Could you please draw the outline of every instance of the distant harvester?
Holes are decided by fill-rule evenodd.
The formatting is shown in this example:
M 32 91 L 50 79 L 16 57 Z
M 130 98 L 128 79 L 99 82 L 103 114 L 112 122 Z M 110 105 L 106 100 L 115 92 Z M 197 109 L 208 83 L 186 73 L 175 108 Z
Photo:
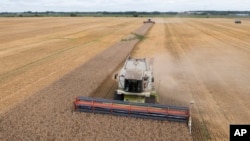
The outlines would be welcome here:
M 155 24 L 155 22 L 150 19 L 148 19 L 148 20 L 143 22 L 144 24 L 147 23 L 151 23 Z
M 235 22 L 235 24 L 241 24 L 241 20 L 236 19 Z

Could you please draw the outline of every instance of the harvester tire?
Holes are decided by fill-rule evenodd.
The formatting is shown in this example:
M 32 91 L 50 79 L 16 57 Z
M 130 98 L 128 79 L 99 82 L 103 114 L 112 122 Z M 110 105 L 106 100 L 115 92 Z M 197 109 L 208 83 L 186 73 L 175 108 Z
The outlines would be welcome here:
M 115 93 L 114 96 L 114 100 L 119 100 L 123 101 L 124 96 L 122 95 L 124 94 L 119 94 Z

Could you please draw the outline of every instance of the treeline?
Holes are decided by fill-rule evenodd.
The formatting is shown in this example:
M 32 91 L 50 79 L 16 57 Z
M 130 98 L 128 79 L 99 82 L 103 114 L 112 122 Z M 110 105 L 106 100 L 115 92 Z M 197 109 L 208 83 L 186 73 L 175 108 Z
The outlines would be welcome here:
M 250 11 L 189 11 L 189 13 L 199 15 L 250 15 Z
M 117 12 L 109 12 L 105 11 L 101 12 L 56 12 L 52 11 L 40 12 L 36 12 L 28 11 L 26 12 L 4 12 L 0 13 L 0 16 L 3 17 L 76 17 L 93 16 L 97 17 L 110 16 L 118 16 L 135 17 L 151 16 L 160 15 L 175 15 L 179 13 L 177 12 L 160 12 L 156 11 L 152 12 L 139 12 L 135 11 Z
M 241 16 L 250 16 L 250 11 L 197 11 L 177 12 L 158 12 L 160 11 L 146 12 L 129 11 L 121 12 L 110 12 L 106 11 L 98 12 L 56 12 L 52 11 L 40 12 L 27 11 L 25 12 L 2 12 L 0 13 L 0 17 L 84 17 L 88 16 L 97 17 L 112 16 L 123 17 L 145 17 L 164 16 L 183 16 L 188 15 L 186 16 L 195 15 L 213 15 L 226 16 L 230 15 Z

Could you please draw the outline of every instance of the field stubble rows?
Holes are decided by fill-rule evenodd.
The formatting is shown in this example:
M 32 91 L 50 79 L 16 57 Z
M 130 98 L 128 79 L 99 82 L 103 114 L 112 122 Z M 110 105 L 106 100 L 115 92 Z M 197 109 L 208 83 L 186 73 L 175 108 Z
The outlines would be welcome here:
M 115 89 L 114 82 L 111 77 L 113 70 L 108 66 L 117 67 L 126 54 L 119 55 L 121 50 L 126 51 L 121 43 L 122 48 L 111 46 L 108 52 L 112 52 L 109 57 L 98 55 L 104 60 L 98 64 L 87 62 L 92 58 L 114 43 L 125 37 L 132 37 L 127 35 L 141 25 L 143 20 L 134 18 L 91 18 L 87 19 L 71 18 L 62 23 L 65 19 L 58 19 L 52 22 L 49 18 L 40 21 L 29 19 L 20 22 L 17 27 L 7 26 L 16 24 L 12 22 L 20 19 L 10 20 L 4 19 L 0 26 L 4 28 L 3 33 L 8 32 L 6 37 L 0 35 L 0 39 L 4 44 L 0 46 L 0 59 L 1 63 L 0 86 L 2 92 L 0 96 L 0 110 L 2 114 L 0 122 L 0 139 L 39 140 L 71 140 L 75 139 L 96 140 L 193 140 L 228 140 L 229 134 L 229 124 L 249 123 L 250 115 L 249 110 L 250 106 L 249 87 L 250 74 L 249 57 L 249 35 L 247 31 L 250 27 L 246 20 L 242 25 L 235 25 L 232 19 L 196 19 L 162 18 L 154 19 L 156 23 L 143 40 L 136 46 L 131 55 L 135 57 L 154 57 L 154 70 L 156 81 L 156 88 L 160 95 L 160 103 L 187 106 L 191 99 L 195 101 L 193 108 L 193 135 L 189 137 L 187 126 L 182 123 L 164 122 L 103 115 L 72 112 L 69 100 L 78 95 L 90 95 L 96 97 L 112 98 L 110 94 Z M 13 109 L 4 111 L 9 106 L 26 98 L 26 100 Z M 94 67 L 104 65 L 104 73 L 97 73 Z M 97 74 L 89 76 L 85 73 L 89 71 Z M 41 22 L 44 26 L 40 29 L 36 29 Z M 134 41 L 125 40 L 135 45 Z M 64 73 L 73 71 L 63 77 Z M 81 70 L 85 65 L 88 69 Z M 52 48 L 51 43 L 57 47 Z M 96 90 L 97 85 L 102 85 Z M 40 88 L 45 88 L 36 93 Z M 10 36 L 16 37 L 10 40 Z M 58 80 L 49 86 L 54 80 Z M 20 42 L 24 44 L 19 47 Z M 29 55 L 34 52 L 34 56 Z M 34 93 L 30 98 L 27 98 Z
M 21 100 L 16 97 L 20 95 L 27 98 L 21 103 L 6 111 L 1 116 L 0 127 L 5 130 L 0 130 L 0 139 L 3 140 L 77 140 L 116 140 L 120 139 L 129 140 L 156 140 L 176 138 L 180 140 L 187 140 L 190 136 L 180 136 L 175 132 L 178 130 L 186 130 L 185 125 L 176 123 L 165 122 L 145 120 L 121 117 L 114 117 L 106 115 L 97 115 L 82 113 L 72 112 L 72 100 L 79 95 L 88 95 L 98 87 L 114 70 L 126 57 L 139 40 L 135 38 L 132 40 L 122 41 L 110 47 L 105 50 L 100 47 L 91 46 L 88 50 L 82 50 L 79 54 L 83 53 L 85 55 L 90 52 L 87 51 L 98 50 L 91 55 L 93 56 L 87 56 L 86 61 L 80 57 L 72 59 L 81 60 L 81 64 L 71 72 L 61 77 L 59 74 L 58 80 L 50 85 L 43 85 L 44 88 L 36 92 L 30 97 L 19 92 L 14 95 L 10 92 L 16 101 Z M 43 67 L 38 63 L 34 63 L 34 66 L 28 65 L 26 70 L 17 64 L 16 67 L 19 71 L 10 72 L 2 75 L 1 82 L 9 82 L 9 86 L 15 82 L 22 82 L 21 77 L 26 78 L 22 74 L 26 73 L 30 75 L 29 70 L 35 70 L 36 66 Z M 69 51 L 65 51 L 65 55 L 68 55 L 69 58 L 62 56 L 65 62 L 59 62 L 60 57 L 55 57 L 55 64 L 63 64 L 68 61 L 68 66 L 73 67 L 70 63 L 72 55 Z M 135 31 L 138 34 L 144 34 L 149 27 L 149 25 L 145 25 Z M 96 35 L 98 41 L 103 40 L 99 45 L 103 45 L 104 41 L 107 41 L 113 37 L 108 38 L 104 40 L 105 36 L 99 39 Z M 48 62 L 43 61 L 41 62 L 47 64 L 47 67 L 54 67 L 50 64 L 53 60 L 48 59 Z M 135 20 L 132 25 L 126 28 L 136 27 Z M 92 29 L 91 35 L 96 31 L 100 31 L 100 29 Z M 16 81 L 10 81 L 7 77 L 13 78 Z M 0 85 L 7 89 L 8 84 Z M 55 81 L 55 77 L 52 72 L 51 76 Z M 24 90 L 28 91 L 32 90 L 25 87 Z M 106 31 L 108 36 L 113 33 Z M 44 78 L 48 84 L 49 83 L 48 78 Z M 8 99 L 1 98 L 2 101 L 7 101 Z M 170 129 L 170 127 L 172 132 L 164 133 Z M 74 53 L 81 51 L 78 48 Z M 41 75 L 36 77 L 41 80 Z M 110 21 L 106 19 L 107 25 Z M 99 27 L 104 27 L 103 23 Z M 103 52 L 95 56 L 98 52 Z M 60 69 L 62 73 L 66 71 Z M 124 21 L 126 25 L 129 23 Z M 172 133 L 172 137 L 168 135 Z M 126 33 L 120 34 L 123 36 Z M 58 54 L 62 55 L 64 52 Z M 44 71 L 39 70 L 43 73 Z M 4 105 L 2 108 L 5 109 Z
M 156 78 L 161 78 L 157 80 L 161 103 L 175 104 L 179 105 L 188 104 L 190 100 L 194 100 L 193 112 L 193 140 L 216 140 L 220 141 L 229 139 L 229 124 L 250 124 L 250 115 L 249 111 L 250 105 L 249 86 L 250 68 L 249 64 L 250 36 L 246 29 L 250 29 L 249 21 L 244 21 L 245 25 L 235 25 L 232 19 L 183 19 L 173 18 L 171 19 L 158 19 L 158 23 L 150 33 L 148 39 L 138 45 L 134 55 L 142 57 L 146 56 L 155 58 L 155 63 L 154 67 Z M 164 37 L 156 35 L 165 35 Z

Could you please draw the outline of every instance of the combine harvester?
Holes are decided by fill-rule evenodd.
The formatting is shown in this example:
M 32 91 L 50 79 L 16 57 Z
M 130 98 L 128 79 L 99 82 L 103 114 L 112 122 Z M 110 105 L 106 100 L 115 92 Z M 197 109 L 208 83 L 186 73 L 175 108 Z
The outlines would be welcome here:
M 191 133 L 191 108 L 192 102 L 190 103 L 190 107 L 184 107 L 167 105 L 157 104 L 158 100 L 156 92 L 154 85 L 154 79 L 153 75 L 152 62 L 150 65 L 145 58 L 141 59 L 132 58 L 128 57 L 123 67 L 119 73 L 115 75 L 115 79 L 117 79 L 118 83 L 118 88 L 115 93 L 114 100 L 102 99 L 93 98 L 87 97 L 77 97 L 74 102 L 74 106 L 75 110 L 85 112 L 89 112 L 105 114 L 109 114 L 123 116 L 142 118 L 150 119 L 163 120 L 175 121 L 180 122 L 185 122 L 189 125 L 190 135 Z
M 155 24 L 155 21 L 153 21 L 149 18 L 148 20 L 143 22 L 144 24 L 148 23 L 152 23 Z
M 237 19 L 235 20 L 235 24 L 241 24 L 241 20 Z

